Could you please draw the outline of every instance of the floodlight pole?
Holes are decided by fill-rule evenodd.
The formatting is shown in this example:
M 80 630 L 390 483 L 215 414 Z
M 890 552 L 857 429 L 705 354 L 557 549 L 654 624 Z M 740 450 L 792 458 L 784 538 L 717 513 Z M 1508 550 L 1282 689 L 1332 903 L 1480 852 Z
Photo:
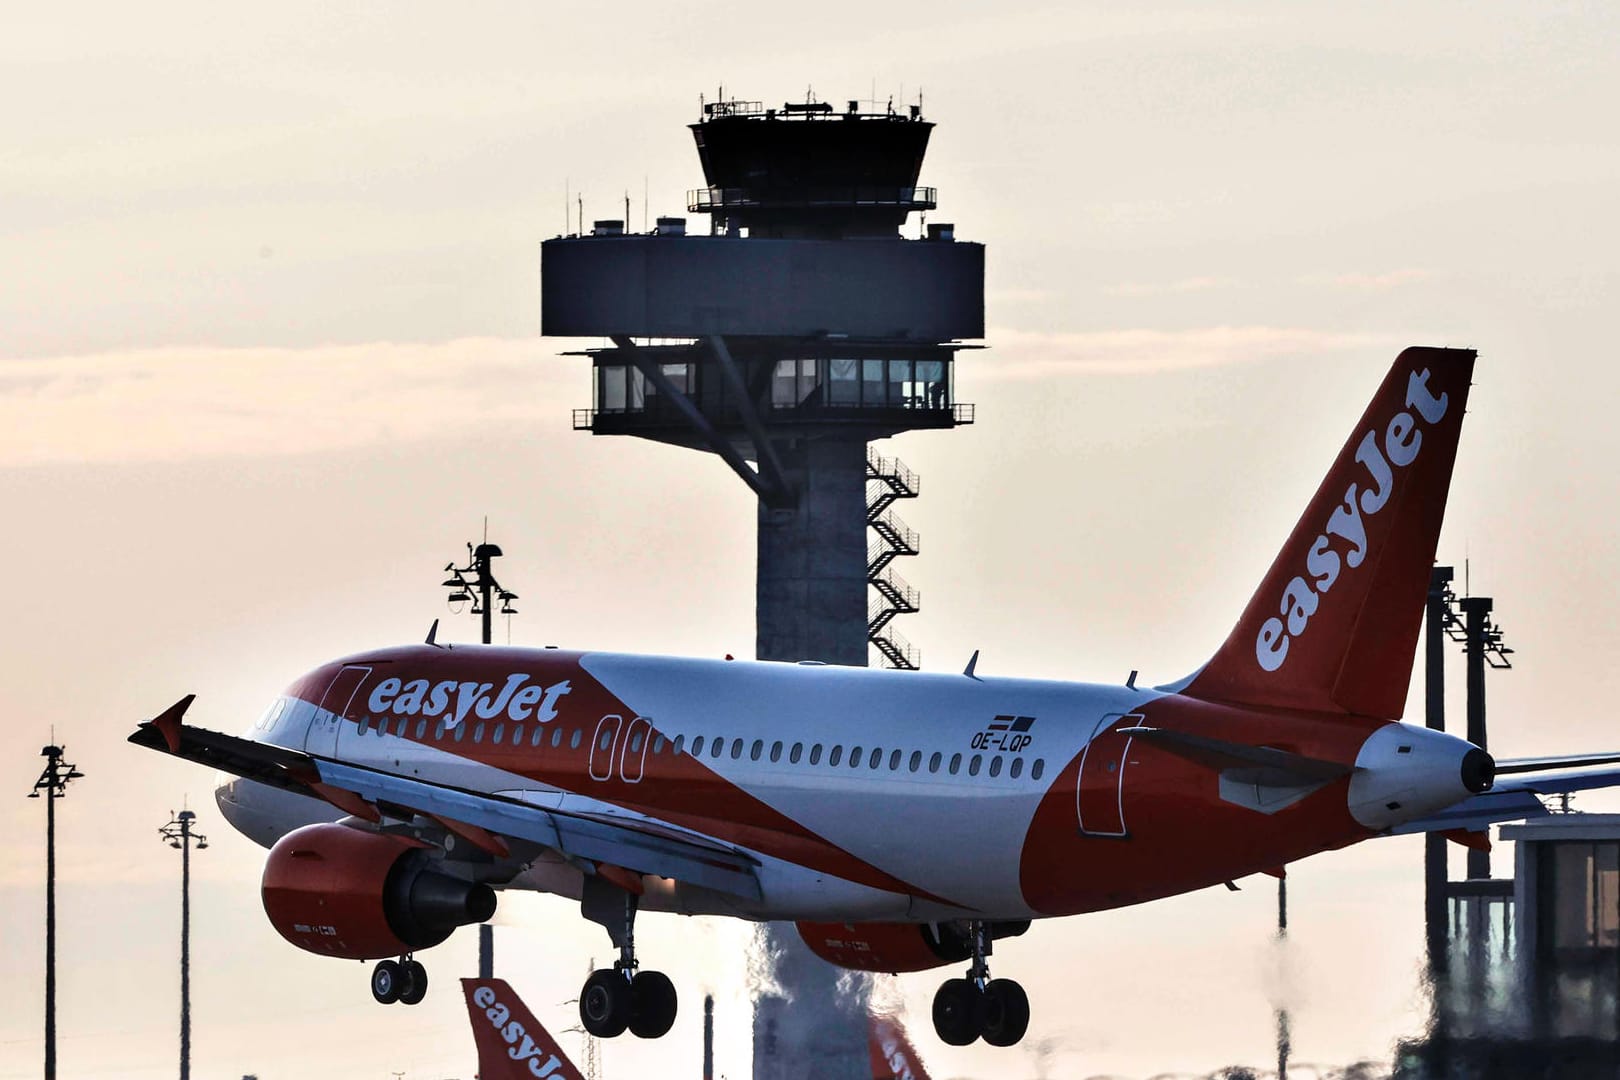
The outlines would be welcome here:
M 470 590 L 474 595 L 473 613 L 481 615 L 481 642 L 486 645 L 492 644 L 493 601 L 498 598 L 503 603 L 499 613 L 510 615 L 517 613 L 510 603 L 519 597 L 500 586 L 491 569 L 492 559 L 503 555 L 501 548 L 487 541 L 487 518 L 484 541 L 476 546 L 468 544 L 469 558 L 468 565 L 461 568 L 449 563 L 445 569 L 451 576 L 441 584 L 451 591 L 451 603 L 466 601 Z M 493 978 L 493 927 L 487 922 L 479 925 L 479 978 L 486 979 Z
M 170 845 L 182 851 L 182 916 L 180 966 L 181 988 L 179 1080 L 189 1080 L 190 1072 L 189 931 L 189 861 L 191 846 L 194 840 L 199 850 L 207 847 L 206 837 L 192 830 L 196 814 L 188 809 L 171 816 L 171 821 L 159 829 L 161 835 Z
M 47 807 L 46 960 L 44 1039 L 44 1080 L 56 1080 L 55 974 L 55 801 L 65 795 L 68 783 L 83 776 L 73 765 L 64 762 L 64 748 L 57 745 L 46 745 L 40 755 L 47 758 L 47 764 L 27 797 L 34 799 L 45 793 Z

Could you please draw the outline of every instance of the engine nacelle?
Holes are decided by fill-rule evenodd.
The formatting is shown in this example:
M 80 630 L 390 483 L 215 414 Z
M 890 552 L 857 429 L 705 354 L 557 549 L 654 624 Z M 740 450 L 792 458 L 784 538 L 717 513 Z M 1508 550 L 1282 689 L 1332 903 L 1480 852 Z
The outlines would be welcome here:
M 967 960 L 972 954 L 972 940 L 965 923 L 862 923 L 852 924 L 800 922 L 796 925 L 802 939 L 814 954 L 835 965 L 853 970 L 892 973 L 920 971 Z M 991 940 L 1021 935 L 1030 926 L 1029 920 L 986 923 L 986 929 Z
M 265 910 L 274 928 L 290 943 L 313 953 L 352 959 L 371 959 L 397 956 L 441 943 L 459 926 L 485 921 L 493 915 L 497 901 L 489 885 L 464 881 L 436 871 L 426 846 L 410 839 L 325 823 L 306 826 L 282 837 L 271 850 L 264 870 L 261 893 Z

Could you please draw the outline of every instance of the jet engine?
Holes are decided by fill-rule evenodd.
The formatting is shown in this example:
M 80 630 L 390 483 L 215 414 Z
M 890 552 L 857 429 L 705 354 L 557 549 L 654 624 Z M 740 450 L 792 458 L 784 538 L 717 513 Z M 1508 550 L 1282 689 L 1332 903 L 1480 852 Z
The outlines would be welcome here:
M 271 850 L 264 870 L 261 893 L 265 911 L 275 929 L 292 944 L 313 953 L 352 959 L 395 957 L 441 943 L 459 926 L 485 921 L 493 915 L 497 901 L 489 885 L 465 881 L 436 870 L 428 846 L 408 838 L 362 831 L 335 823 L 309 825 L 283 836 Z
M 965 923 L 862 923 L 852 924 L 800 922 L 796 925 L 802 939 L 814 954 L 835 965 L 854 970 L 890 973 L 921 971 L 966 960 L 973 954 L 971 932 Z M 992 940 L 1021 935 L 1029 926 L 1029 920 L 985 923 L 986 932 Z

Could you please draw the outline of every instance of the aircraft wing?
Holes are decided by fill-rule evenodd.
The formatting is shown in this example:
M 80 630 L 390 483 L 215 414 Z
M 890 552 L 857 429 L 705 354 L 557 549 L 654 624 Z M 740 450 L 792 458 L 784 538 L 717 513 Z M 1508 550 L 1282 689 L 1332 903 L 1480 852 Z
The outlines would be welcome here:
M 686 882 L 755 901 L 761 898 L 756 859 L 745 852 L 694 833 L 637 818 L 545 808 L 514 799 L 396 775 L 183 724 L 190 695 L 152 721 L 142 723 L 128 739 L 132 743 L 331 803 L 348 813 L 375 821 L 387 816 L 408 820 L 416 814 L 435 819 L 453 834 L 502 855 L 506 837 L 547 847 L 573 859 Z
M 1434 831 L 1480 831 L 1492 824 L 1547 816 L 1549 812 L 1537 796 L 1556 795 L 1620 786 L 1620 768 L 1551 768 L 1558 765 L 1572 766 L 1606 764 L 1616 761 L 1616 755 L 1605 754 L 1555 758 L 1523 759 L 1499 764 L 1498 777 L 1490 791 L 1471 797 L 1429 817 L 1404 823 L 1389 830 L 1387 835 L 1401 835 Z M 1501 765 L 1508 765 L 1507 776 L 1501 776 Z M 1551 770 L 1532 773 L 1532 769 Z

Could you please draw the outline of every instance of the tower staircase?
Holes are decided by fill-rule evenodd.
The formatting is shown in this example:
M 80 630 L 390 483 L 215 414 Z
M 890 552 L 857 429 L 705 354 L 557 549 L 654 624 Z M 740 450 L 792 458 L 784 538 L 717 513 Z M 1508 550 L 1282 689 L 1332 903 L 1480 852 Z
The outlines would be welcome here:
M 867 554 L 867 579 L 874 593 L 868 606 L 868 639 L 881 655 L 883 666 L 893 669 L 919 670 L 920 654 L 892 625 L 894 617 L 919 611 L 920 595 L 890 566 L 897 558 L 919 554 L 919 537 L 891 508 L 896 501 L 918 497 L 920 487 L 918 477 L 896 458 L 883 458 L 869 448 L 866 463 L 867 493 L 866 523 L 871 533 Z

